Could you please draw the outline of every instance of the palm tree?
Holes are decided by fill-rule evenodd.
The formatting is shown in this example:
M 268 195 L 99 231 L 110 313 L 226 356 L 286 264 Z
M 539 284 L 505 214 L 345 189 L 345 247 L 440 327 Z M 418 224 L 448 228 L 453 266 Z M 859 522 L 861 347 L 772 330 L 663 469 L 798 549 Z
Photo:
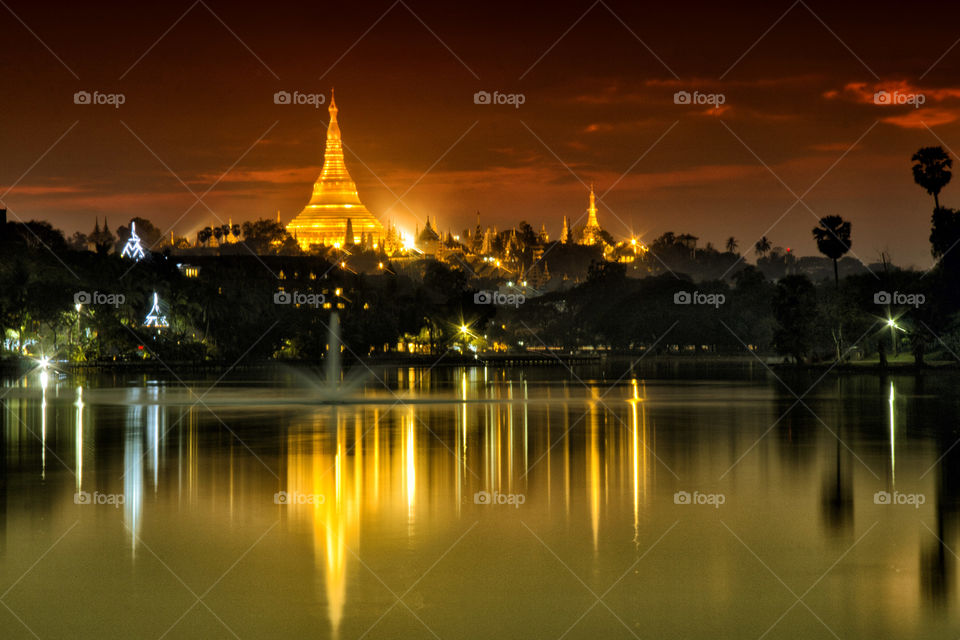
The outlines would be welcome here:
M 205 245 L 205 247 L 212 235 L 212 230 L 210 227 L 206 227 L 198 232 L 197 237 L 198 243 Z
M 833 260 L 835 277 L 835 286 L 839 287 L 838 268 L 838 260 L 851 249 L 851 223 L 838 216 L 832 215 L 821 218 L 818 226 L 813 229 L 812 233 L 819 251 L 827 257 Z
M 212 233 L 217 242 L 218 246 L 220 245 L 223 235 L 223 230 L 221 226 L 217 226 L 213 228 Z
M 736 253 L 738 248 L 738 243 L 736 239 L 732 236 L 727 239 L 726 244 L 726 250 L 731 253 Z
M 768 239 L 764 236 L 755 243 L 754 250 L 757 255 L 762 257 L 765 254 L 771 249 L 771 245 Z
M 916 183 L 934 197 L 936 210 L 940 208 L 938 196 L 942 188 L 948 184 L 952 176 L 950 170 L 952 166 L 952 160 L 942 147 L 924 147 L 920 149 L 910 159 L 915 163 L 912 168 L 913 176 Z
M 239 239 L 241 231 L 241 228 L 239 224 L 233 224 L 230 228 L 230 233 L 236 238 L 234 239 Z

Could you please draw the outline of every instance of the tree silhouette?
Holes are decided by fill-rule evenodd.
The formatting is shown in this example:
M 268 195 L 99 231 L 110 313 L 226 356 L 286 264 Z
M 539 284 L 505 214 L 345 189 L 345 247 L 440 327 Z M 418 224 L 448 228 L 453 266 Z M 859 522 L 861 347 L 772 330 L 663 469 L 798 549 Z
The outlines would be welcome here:
M 942 188 L 950 182 L 951 176 L 952 160 L 941 146 L 934 147 L 924 147 L 920 149 L 910 159 L 915 163 L 912 167 L 914 181 L 934 197 L 936 210 L 940 208 L 938 196 Z
M 756 242 L 754 246 L 754 250 L 757 255 L 762 257 L 765 254 L 771 249 L 771 244 L 767 238 L 764 235 L 761 239 Z
M 726 250 L 731 253 L 736 253 L 738 248 L 738 243 L 736 239 L 732 236 L 727 239 L 726 244 Z
M 813 229 L 812 233 L 819 251 L 827 257 L 834 261 L 835 286 L 839 287 L 838 268 L 838 260 L 851 249 L 851 223 L 838 216 L 832 215 L 821 218 L 818 226 Z

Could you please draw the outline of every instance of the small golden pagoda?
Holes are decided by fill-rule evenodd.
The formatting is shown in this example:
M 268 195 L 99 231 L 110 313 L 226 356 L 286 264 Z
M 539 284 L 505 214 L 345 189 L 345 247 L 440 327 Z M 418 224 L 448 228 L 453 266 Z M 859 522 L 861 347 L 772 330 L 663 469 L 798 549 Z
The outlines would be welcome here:
M 581 240 L 580 244 L 592 245 L 603 244 L 602 231 L 598 221 L 593 185 L 591 184 L 589 197 L 588 220 L 582 231 Z
M 360 201 L 356 186 L 345 165 L 340 130 L 337 119 L 337 109 L 332 90 L 329 108 L 330 120 L 328 125 L 323 167 L 320 175 L 314 185 L 311 199 L 301 212 L 287 225 L 287 231 L 296 238 L 301 247 L 306 248 L 311 244 L 338 245 L 348 240 L 345 236 L 349 225 L 353 235 L 353 244 L 358 244 L 364 235 L 373 238 L 375 244 L 380 244 L 385 234 L 383 225 Z

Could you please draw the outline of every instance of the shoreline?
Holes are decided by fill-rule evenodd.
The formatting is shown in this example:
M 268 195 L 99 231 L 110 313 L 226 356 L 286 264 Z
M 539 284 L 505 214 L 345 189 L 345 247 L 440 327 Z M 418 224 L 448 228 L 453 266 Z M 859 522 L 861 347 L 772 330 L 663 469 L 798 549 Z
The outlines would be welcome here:
M 389 356 L 358 359 L 344 357 L 343 366 L 435 368 L 489 366 L 512 368 L 557 368 L 631 365 L 640 370 L 655 366 L 706 367 L 767 368 L 774 372 L 807 372 L 826 371 L 849 374 L 925 374 L 960 371 L 960 363 L 945 361 L 926 362 L 920 368 L 912 361 L 892 362 L 881 368 L 877 361 L 861 361 L 836 364 L 831 361 L 798 364 L 783 362 L 783 358 L 778 356 L 729 355 L 653 355 L 645 358 L 643 353 L 614 352 L 569 354 L 538 353 L 495 354 L 473 357 L 460 354 L 442 355 Z M 66 373 L 91 372 L 148 372 L 163 371 L 172 372 L 189 371 L 220 372 L 238 370 L 264 370 L 281 366 L 304 367 L 324 367 L 326 362 L 311 360 L 270 360 L 248 361 L 250 362 L 204 361 L 181 361 L 161 362 L 156 360 L 73 363 L 51 362 L 51 369 Z M 28 373 L 37 366 L 31 358 L 0 360 L 0 378 L 18 377 Z

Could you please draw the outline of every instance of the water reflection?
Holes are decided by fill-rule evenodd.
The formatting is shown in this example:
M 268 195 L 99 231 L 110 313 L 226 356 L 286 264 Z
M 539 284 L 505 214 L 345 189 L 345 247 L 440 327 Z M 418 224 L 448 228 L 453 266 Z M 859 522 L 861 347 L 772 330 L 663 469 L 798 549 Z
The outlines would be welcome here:
M 298 630 L 331 637 L 359 637 L 392 602 L 382 600 L 383 584 L 402 594 L 461 534 L 475 524 L 517 549 L 506 562 L 479 541 L 466 566 L 486 578 L 510 583 L 545 570 L 542 545 L 522 536 L 526 525 L 601 593 L 679 519 L 676 547 L 664 541 L 666 557 L 677 559 L 669 572 L 654 565 L 630 573 L 624 592 L 650 598 L 706 598 L 730 590 L 729 606 L 753 591 L 757 576 L 743 566 L 742 547 L 719 525 L 720 518 L 752 545 L 773 545 L 772 563 L 790 585 L 789 573 L 807 577 L 811 558 L 834 558 L 877 520 L 884 524 L 824 582 L 830 593 L 851 592 L 860 604 L 879 594 L 916 595 L 900 604 L 899 620 L 878 612 L 874 631 L 886 625 L 904 635 L 948 627 L 957 619 L 954 554 L 960 537 L 960 447 L 944 421 L 955 424 L 958 410 L 935 392 L 918 393 L 914 379 L 835 381 L 809 397 L 810 412 L 801 407 L 786 411 L 795 399 L 774 386 L 733 382 L 700 385 L 627 378 L 615 387 L 552 380 L 503 379 L 483 369 L 459 370 L 442 380 L 426 381 L 422 371 L 403 368 L 390 373 L 393 386 L 438 403 L 220 409 L 165 404 L 162 385 L 97 391 L 127 398 L 121 409 L 115 399 L 99 405 L 89 387 L 58 379 L 38 379 L 3 403 L 5 484 L 13 480 L 21 496 L 57 492 L 51 511 L 76 513 L 81 529 L 109 548 L 114 527 L 123 532 L 126 557 L 142 571 L 155 559 L 142 546 L 157 548 L 178 572 L 184 564 L 204 564 L 206 552 L 219 574 L 277 517 L 284 523 L 276 547 L 292 559 L 283 571 L 262 561 L 253 575 L 222 587 L 248 606 L 257 596 L 249 581 L 273 585 L 313 613 L 286 612 L 299 620 Z M 4 545 L 17 540 L 19 555 L 36 559 L 53 540 L 25 541 L 35 504 L 6 504 Z M 445 597 L 475 580 L 460 569 L 420 594 L 424 616 L 436 622 Z M 724 510 L 674 505 L 673 492 L 683 488 L 724 491 Z M 872 497 L 877 490 L 920 492 L 930 497 L 920 509 L 878 505 Z M 123 493 L 123 508 L 115 511 L 74 505 L 74 493 Z M 842 607 L 816 606 L 841 636 L 857 636 L 856 623 Z M 649 605 L 634 597 L 618 606 L 629 625 L 650 618 Z M 182 561 L 174 552 L 191 546 L 198 531 L 211 538 L 204 551 Z M 657 608 L 666 636 L 683 627 L 683 617 Z M 923 604 L 935 604 L 942 618 L 925 619 Z M 739 613 L 740 624 L 757 614 L 756 602 Z M 576 599 L 564 592 L 553 594 L 562 609 Z M 389 617 L 380 633 L 402 635 Z M 477 612 L 457 610 L 480 630 Z M 523 496 L 521 503 L 496 502 L 496 496 Z M 554 608 L 526 612 L 549 619 Z M 241 605 L 233 613 L 239 620 L 247 613 Z M 245 540 L 227 553 L 234 537 Z

